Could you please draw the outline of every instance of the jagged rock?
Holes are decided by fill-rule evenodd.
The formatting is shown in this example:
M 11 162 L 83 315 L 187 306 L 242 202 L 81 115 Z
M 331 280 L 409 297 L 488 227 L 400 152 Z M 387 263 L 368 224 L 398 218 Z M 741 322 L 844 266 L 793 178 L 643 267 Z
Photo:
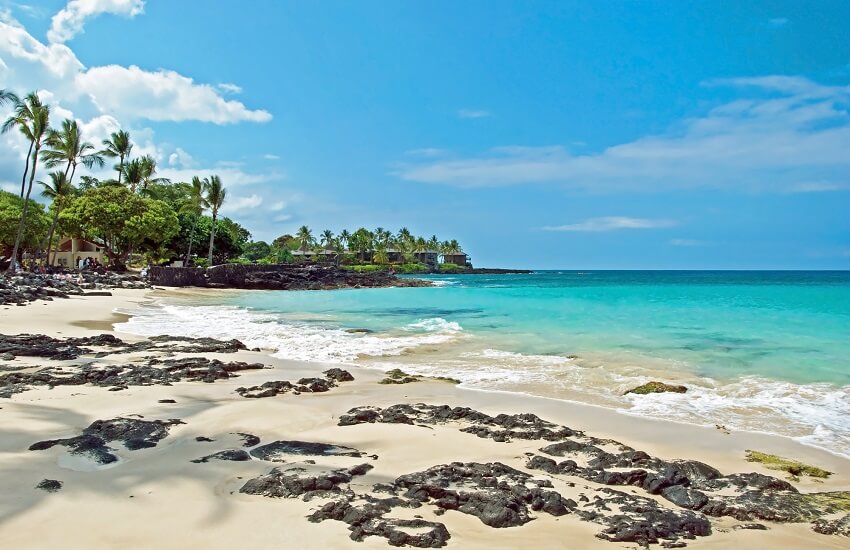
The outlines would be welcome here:
M 262 441 L 259 437 L 252 434 L 246 433 L 238 432 L 233 435 L 237 435 L 241 437 L 243 441 L 243 447 L 252 447 L 257 445 Z
M 44 479 L 38 483 L 35 488 L 43 490 L 51 493 L 59 491 L 63 487 L 63 482 L 59 480 Z
M 333 380 L 337 382 L 344 382 L 353 381 L 354 377 L 347 371 L 339 368 L 332 368 L 323 372 L 327 379 Z
M 236 388 L 236 392 L 244 398 L 261 398 L 272 397 L 288 393 L 324 393 L 336 386 L 336 381 L 346 381 L 354 379 L 346 370 L 336 368 L 325 371 L 326 378 L 317 378 L 313 377 L 300 379 L 295 383 L 284 380 L 268 381 L 258 386 Z
M 365 454 L 358 450 L 348 447 L 322 443 L 298 441 L 276 441 L 255 448 L 251 450 L 251 455 L 259 459 L 274 462 L 285 462 L 280 456 L 294 455 L 339 456 L 361 457 Z
M 847 537 L 850 537 L 850 514 L 849 514 L 837 519 L 831 520 L 820 519 L 815 521 L 813 529 L 817 533 L 829 535 L 839 535 Z
M 150 421 L 121 417 L 109 420 L 97 420 L 83 430 L 82 435 L 70 438 L 41 441 L 33 444 L 28 449 L 32 451 L 49 449 L 56 445 L 62 445 L 68 447 L 71 454 L 87 456 L 100 464 L 107 464 L 117 461 L 118 457 L 112 453 L 113 449 L 105 444 L 115 441 L 120 441 L 130 451 L 146 448 L 155 447 L 159 441 L 168 436 L 170 427 L 184 422 L 175 419 L 164 421 L 158 420 Z
M 210 460 L 237 461 L 248 461 L 252 459 L 249 453 L 240 449 L 227 449 L 190 461 L 194 463 L 206 463 Z
M 282 471 L 278 468 L 274 468 L 267 474 L 247 481 L 240 489 L 240 493 L 259 495 L 270 497 L 291 498 L 302 496 L 307 500 L 318 494 L 341 493 L 340 485 L 351 481 L 354 475 L 348 470 L 340 470 L 312 475 L 304 475 L 297 469 L 293 469 Z M 286 474 L 291 471 L 295 473 Z

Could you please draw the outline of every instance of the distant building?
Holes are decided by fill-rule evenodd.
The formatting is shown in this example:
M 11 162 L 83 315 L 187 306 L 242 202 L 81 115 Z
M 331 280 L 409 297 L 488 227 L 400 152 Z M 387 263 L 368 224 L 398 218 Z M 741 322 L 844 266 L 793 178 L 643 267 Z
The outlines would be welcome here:
M 469 257 L 466 253 L 460 252 L 454 253 L 443 253 L 443 263 L 447 263 L 454 264 L 460 266 L 471 266 Z
M 414 252 L 413 255 L 417 262 L 424 264 L 430 267 L 436 267 L 438 263 L 439 259 L 439 252 L 435 250 L 426 250 L 419 252 Z
M 306 262 L 335 263 L 338 257 L 338 253 L 334 250 L 328 249 L 316 251 L 310 250 L 305 251 L 301 250 L 292 251 L 292 254 L 297 261 Z
M 88 258 L 96 261 L 102 265 L 106 264 L 107 260 L 101 246 L 90 241 L 80 238 L 67 237 L 60 240 L 55 250 L 51 255 L 51 261 L 53 266 L 60 266 L 73 269 L 78 267 L 80 260 Z
M 387 257 L 388 263 L 402 263 L 404 260 L 404 255 L 401 251 L 396 249 L 389 248 L 385 250 Z

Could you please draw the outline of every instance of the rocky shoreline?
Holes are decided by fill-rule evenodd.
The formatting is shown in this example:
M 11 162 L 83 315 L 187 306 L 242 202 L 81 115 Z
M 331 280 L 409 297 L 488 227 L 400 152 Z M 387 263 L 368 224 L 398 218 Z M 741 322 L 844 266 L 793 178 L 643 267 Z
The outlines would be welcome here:
M 360 444 L 304 439 L 282 439 L 259 426 L 249 432 L 191 432 L 196 419 L 172 410 L 151 420 L 135 413 L 128 398 L 119 417 L 100 417 L 74 432 L 27 442 L 19 451 L 67 455 L 92 464 L 95 477 L 100 467 L 121 468 L 130 452 L 134 463 L 189 447 L 192 468 L 230 468 L 227 464 L 270 468 L 238 483 L 229 497 L 296 499 L 304 503 L 299 509 L 309 522 L 335 521 L 345 523 L 352 541 L 381 536 L 392 546 L 435 548 L 447 545 L 455 533 L 446 513 L 470 515 L 490 529 L 513 529 L 543 518 L 569 518 L 596 526 L 598 540 L 675 548 L 728 529 L 730 519 L 738 530 L 770 530 L 781 524 L 807 524 L 813 533 L 850 537 L 850 491 L 803 491 L 789 481 L 756 472 L 726 472 L 697 460 L 667 460 L 611 439 L 599 438 L 530 413 L 491 415 L 468 407 L 404 402 L 386 406 L 365 405 L 333 412 L 335 428 L 347 432 L 382 426 L 421 441 L 439 429 L 486 443 L 500 460 L 438 462 L 386 476 L 387 448 L 378 456 L 368 436 Z M 14 401 L 41 389 L 72 385 L 94 387 L 96 392 L 146 392 L 157 386 L 181 385 L 181 395 L 188 399 L 199 382 L 220 386 L 242 403 L 271 403 L 323 399 L 356 383 L 350 372 L 335 367 L 292 382 L 268 378 L 275 374 L 265 363 L 211 358 L 210 354 L 238 354 L 246 351 L 242 342 L 160 336 L 132 343 L 107 334 L 78 338 L 61 338 L 38 335 L 0 336 L 0 396 Z M 52 479 L 60 472 L 42 472 L 34 486 L 45 495 L 76 490 L 75 478 Z M 237 376 L 253 377 L 263 372 L 265 382 L 235 386 L 227 382 Z M 376 379 L 359 387 L 374 386 L 374 391 L 390 392 L 398 386 L 382 384 Z M 268 424 L 260 417 L 243 416 L 241 425 Z M 323 457 L 345 462 L 345 467 L 329 467 Z M 175 407 L 175 399 L 160 399 L 161 407 Z M 515 448 L 506 455 L 500 448 Z M 242 442 L 234 446 L 233 435 Z
M 227 264 L 206 268 L 183 268 L 157 267 L 151 268 L 149 276 L 152 284 L 169 287 L 192 287 L 245 289 L 258 290 L 327 290 L 347 288 L 420 287 L 431 286 L 430 282 L 416 279 L 400 278 L 388 272 L 376 272 L 360 273 L 332 266 L 312 265 L 301 266 L 284 264 L 276 265 L 254 265 Z
M 67 298 L 71 296 L 99 296 L 110 295 L 107 291 L 113 289 L 143 289 L 150 288 L 149 282 L 144 278 L 136 274 L 83 272 L 75 275 L 48 275 L 25 273 L 19 274 L 9 277 L 0 277 L 0 305 L 17 305 L 22 306 L 37 300 L 51 301 L 56 298 Z

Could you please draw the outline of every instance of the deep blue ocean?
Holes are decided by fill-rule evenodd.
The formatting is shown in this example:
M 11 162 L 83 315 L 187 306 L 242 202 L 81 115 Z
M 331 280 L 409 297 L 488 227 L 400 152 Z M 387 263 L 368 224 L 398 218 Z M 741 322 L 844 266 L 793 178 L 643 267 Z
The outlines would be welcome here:
M 458 377 L 468 388 L 519 392 L 613 407 L 625 413 L 782 434 L 850 457 L 850 272 L 608 271 L 545 271 L 527 275 L 474 275 L 430 276 L 436 287 L 290 292 L 233 292 L 163 299 L 138 311 L 119 329 L 142 334 L 179 334 L 239 338 L 251 346 L 271 347 L 280 357 L 310 361 L 348 363 L 382 369 L 399 367 L 411 372 Z M 684 384 L 691 389 L 685 394 L 622 396 L 625 390 L 651 379 Z

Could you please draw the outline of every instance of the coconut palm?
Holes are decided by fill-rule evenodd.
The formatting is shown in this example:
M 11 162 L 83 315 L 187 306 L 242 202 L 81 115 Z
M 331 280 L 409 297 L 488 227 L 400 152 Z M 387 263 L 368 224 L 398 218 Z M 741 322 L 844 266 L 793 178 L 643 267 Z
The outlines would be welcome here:
M 50 256 L 50 249 L 54 234 L 58 221 L 59 214 L 69 201 L 74 195 L 76 190 L 71 183 L 70 179 L 65 172 L 59 170 L 49 173 L 50 181 L 48 184 L 42 181 L 37 182 L 44 187 L 41 196 L 51 200 L 53 207 L 53 217 L 51 225 L 45 241 L 42 245 L 42 249 L 47 251 L 47 264 L 51 265 Z
M 170 183 L 170 180 L 166 178 L 155 177 L 157 168 L 157 163 L 155 159 L 149 155 L 145 155 L 138 159 L 141 165 L 141 174 L 142 178 L 141 183 L 140 194 L 144 195 L 147 191 L 148 186 L 151 184 L 157 184 Z
M 210 209 L 212 216 L 212 225 L 210 233 L 209 249 L 208 254 L 208 265 L 212 265 L 213 261 L 213 251 L 216 225 L 216 221 L 219 211 L 222 206 L 226 196 L 226 190 L 221 181 L 219 175 L 212 175 L 205 182 L 205 189 L 204 206 Z
M 375 251 L 373 259 L 373 262 L 380 265 L 384 265 L 389 263 L 389 258 L 387 252 L 387 248 L 386 244 L 382 242 L 378 242 L 375 247 Z
M 185 259 L 185 265 L 189 266 L 194 236 L 198 222 L 203 213 L 205 205 L 204 195 L 205 183 L 208 180 L 201 180 L 198 176 L 194 176 L 189 191 L 189 200 L 185 207 L 187 212 L 192 215 L 194 219 L 190 233 L 189 242 Z
M 25 162 L 25 169 L 22 177 L 20 197 L 23 198 L 33 150 L 35 143 L 33 136 L 33 131 L 32 122 L 36 116 L 35 112 L 43 106 L 41 100 L 35 92 L 31 92 L 22 101 L 10 92 L 4 90 L 3 99 L 0 103 L 11 102 L 14 106 L 14 111 L 6 120 L 2 126 L 2 133 L 6 133 L 12 129 L 17 127 L 19 130 L 29 142 L 29 147 Z
M 102 144 L 106 147 L 101 152 L 102 155 L 112 158 L 118 158 L 119 162 L 115 167 L 118 173 L 118 182 L 121 183 L 121 178 L 124 173 L 124 169 L 125 159 L 128 159 L 133 147 L 128 131 L 120 130 L 111 134 L 110 139 L 103 140 Z
M 135 193 L 138 187 L 142 185 L 145 176 L 146 170 L 145 164 L 141 158 L 137 158 L 123 164 L 121 171 L 124 177 L 124 181 L 130 188 L 131 192 Z
M 15 105 L 20 101 L 18 97 L 15 93 L 10 90 L 4 89 L 0 89 L 0 106 L 8 103 Z
M 343 249 L 348 248 L 351 237 L 351 233 L 347 230 L 342 230 L 338 236 L 338 239 Z
M 29 180 L 25 195 L 22 190 L 23 204 L 14 246 L 9 267 L 7 273 L 12 273 L 25 229 L 29 206 L 29 198 L 31 193 L 40 152 L 49 130 L 49 106 L 42 104 L 36 93 L 32 92 L 23 100 L 18 102 L 14 113 L 3 125 L 4 132 L 14 127 L 18 128 L 30 142 L 30 147 L 32 162 L 29 172 Z
M 104 165 L 103 155 L 95 151 L 95 147 L 90 143 L 82 140 L 81 131 L 76 120 L 65 119 L 60 130 L 51 130 L 46 141 L 47 147 L 41 155 L 47 167 L 52 168 L 65 164 L 64 174 L 71 184 L 77 167 L 80 162 L 89 169 L 95 166 L 101 167 Z
M 328 249 L 332 248 L 334 240 L 334 235 L 331 230 L 325 229 L 321 235 L 321 239 L 322 245 Z
M 299 249 L 303 252 L 308 251 L 315 241 L 312 232 L 307 225 L 302 225 L 298 230 L 295 237 L 299 244 Z

